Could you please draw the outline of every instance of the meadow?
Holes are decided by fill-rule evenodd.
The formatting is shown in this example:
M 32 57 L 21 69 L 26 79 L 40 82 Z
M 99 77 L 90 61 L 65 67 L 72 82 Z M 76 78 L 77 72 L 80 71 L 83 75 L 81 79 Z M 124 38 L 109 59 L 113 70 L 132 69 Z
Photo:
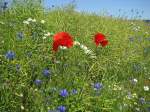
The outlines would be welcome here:
M 58 7 L 54 7 L 50 10 L 46 10 L 38 3 L 27 2 L 23 4 L 15 2 L 11 8 L 3 8 L 0 12 L 0 112 L 150 112 L 150 63 L 150 25 L 140 20 L 128 20 L 121 18 L 115 18 L 108 16 L 98 15 L 75 11 L 73 6 L 69 5 L 62 8 Z M 74 44 L 72 47 L 67 48 L 60 45 L 57 52 L 53 51 L 53 45 L 54 41 L 53 36 L 59 32 L 67 32 L 72 36 Z M 94 42 L 94 35 L 99 32 L 105 35 L 109 43 L 104 47 L 100 45 L 98 47 Z

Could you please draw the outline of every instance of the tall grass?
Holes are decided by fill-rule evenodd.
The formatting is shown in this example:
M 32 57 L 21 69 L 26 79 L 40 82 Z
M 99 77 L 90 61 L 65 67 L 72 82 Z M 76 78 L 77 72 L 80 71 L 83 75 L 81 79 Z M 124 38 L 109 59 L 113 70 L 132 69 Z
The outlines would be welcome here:
M 150 46 L 149 48 L 150 40 L 150 36 L 149 27 L 143 21 L 133 21 L 125 20 L 85 13 L 75 11 L 73 7 L 55 8 L 46 12 L 39 2 L 34 1 L 21 3 L 17 1 L 15 1 L 10 9 L 6 9 L 0 13 L 0 71 L 0 112 L 47 112 L 50 110 L 57 110 L 58 106 L 62 105 L 66 107 L 66 111 L 73 112 L 137 112 L 135 111 L 144 112 L 149 112 L 150 104 L 150 93 L 143 88 L 145 87 L 150 87 Z M 54 55 L 52 51 L 52 36 L 45 39 L 42 38 L 46 32 L 55 33 L 62 31 L 68 32 L 73 36 L 74 40 L 78 41 L 84 45 L 85 45 L 95 53 L 97 52 L 97 59 L 92 59 L 81 50 L 78 46 L 65 50 L 60 50 Z M 100 45 L 97 49 L 93 41 L 93 37 L 97 32 L 101 32 L 106 35 L 106 36 L 109 41 L 109 45 L 103 49 Z M 8 51 L 12 51 L 16 54 L 14 60 L 7 59 L 6 54 Z M 61 97 L 60 92 L 63 89 L 67 89 L 69 95 L 66 99 Z M 28 26 L 22 22 L 29 18 L 36 19 L 36 22 L 31 22 Z M 48 69 L 50 72 L 50 76 L 46 78 L 43 74 L 43 69 Z M 103 87 L 98 90 L 94 90 L 95 83 L 102 83 Z M 35 80 L 38 79 L 42 81 L 41 85 L 36 85 Z M 23 38 L 19 39 L 17 33 L 23 32 Z M 73 89 L 77 90 L 76 94 L 71 93 Z M 41 20 L 45 20 L 45 24 L 41 24 Z M 57 61 L 53 62 L 53 57 L 55 57 Z M 144 100 L 140 101 L 142 97 Z

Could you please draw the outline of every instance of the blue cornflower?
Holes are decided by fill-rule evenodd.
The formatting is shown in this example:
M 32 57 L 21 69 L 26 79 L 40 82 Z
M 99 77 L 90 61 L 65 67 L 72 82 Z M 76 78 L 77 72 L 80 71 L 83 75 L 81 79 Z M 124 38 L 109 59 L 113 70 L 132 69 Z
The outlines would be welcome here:
M 38 79 L 37 79 L 34 81 L 37 86 L 41 85 L 42 81 Z
M 60 91 L 60 95 L 63 97 L 67 97 L 68 95 L 68 91 L 65 89 L 64 89 Z
M 58 106 L 57 110 L 60 112 L 66 112 L 66 107 L 62 105 L 60 106 Z
M 43 75 L 47 77 L 51 75 L 51 74 L 50 70 L 46 69 L 43 70 Z
M 97 90 L 101 90 L 103 88 L 103 84 L 101 83 L 95 83 L 94 85 L 94 89 Z
M 145 104 L 146 103 L 144 98 L 142 96 L 139 100 L 139 101 L 141 104 Z
M 76 89 L 73 89 L 72 92 L 72 94 L 77 94 L 78 93 Z
M 7 7 L 8 9 L 8 2 L 5 1 L 2 7 L 4 11 Z
M 17 38 L 21 40 L 22 40 L 24 36 L 23 32 L 18 32 L 17 34 Z
M 12 51 L 8 51 L 5 56 L 6 56 L 7 59 L 12 60 L 15 58 L 15 53 Z

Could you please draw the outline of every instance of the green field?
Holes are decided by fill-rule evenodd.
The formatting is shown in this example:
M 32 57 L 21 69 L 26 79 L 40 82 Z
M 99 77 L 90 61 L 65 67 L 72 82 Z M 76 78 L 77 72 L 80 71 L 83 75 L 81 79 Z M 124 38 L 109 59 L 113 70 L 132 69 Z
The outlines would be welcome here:
M 119 19 L 103 15 L 89 14 L 75 11 L 72 4 L 62 8 L 54 8 L 48 11 L 43 9 L 41 5 L 37 3 L 33 3 L 19 4 L 15 3 L 11 8 L 0 11 L 0 112 L 78 112 L 150 112 L 150 89 L 149 91 L 150 83 L 150 26 L 146 23 L 140 20 L 133 21 L 124 19 Z M 68 49 L 60 49 L 55 54 L 52 50 L 53 40 L 53 35 L 61 31 L 68 32 L 73 38 L 73 40 L 79 42 L 90 50 L 96 58 L 91 58 L 91 54 L 86 53 L 80 46 L 74 46 Z M 93 40 L 94 36 L 98 32 L 103 33 L 110 43 L 105 47 L 99 45 L 97 48 Z M 50 32 L 50 36 L 46 36 L 47 32 Z M 62 89 L 64 93 L 62 94 Z

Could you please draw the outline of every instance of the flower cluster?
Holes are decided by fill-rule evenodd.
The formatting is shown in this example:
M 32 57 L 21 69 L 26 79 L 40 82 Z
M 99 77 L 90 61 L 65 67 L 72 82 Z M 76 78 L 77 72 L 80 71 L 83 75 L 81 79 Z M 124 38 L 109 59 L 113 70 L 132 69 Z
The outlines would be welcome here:
M 137 32 L 141 30 L 141 27 L 132 22 L 131 23 L 131 27 L 133 31 Z
M 149 86 L 144 86 L 143 89 L 144 87 L 144 91 L 149 91 Z
M 48 32 L 44 34 L 43 39 L 47 39 L 46 38 L 51 36 L 52 35 L 54 34 L 52 33 Z
M 132 94 L 131 92 L 128 92 L 126 98 L 130 100 L 130 99 L 137 98 L 137 94 L 135 93 Z
M 59 95 L 64 98 L 68 97 L 69 95 L 69 93 L 67 89 L 64 89 L 60 90 L 60 91 Z M 67 107 L 63 105 L 61 105 L 57 107 L 55 111 L 62 112 L 66 112 L 67 111 Z M 74 95 L 78 93 L 76 89 L 73 89 L 71 92 L 72 95 Z M 53 110 L 49 110 L 48 112 L 53 112 Z
M 36 22 L 36 19 L 28 18 L 28 19 L 23 21 L 23 23 L 28 25 L 29 24 L 31 23 L 29 22 Z
M 54 52 L 57 52 L 59 49 L 64 50 L 68 49 L 74 46 L 79 46 L 84 52 L 86 54 L 90 56 L 90 58 L 96 58 L 96 57 L 95 53 L 91 50 L 85 45 L 82 44 L 78 41 L 74 41 L 72 36 L 69 33 L 65 32 L 59 32 L 53 35 L 53 33 L 47 32 L 47 34 L 45 29 L 42 33 L 43 37 L 43 39 L 50 38 L 48 37 L 53 36 L 53 43 L 52 47 Z M 97 33 L 93 38 L 96 45 L 96 46 L 101 45 L 102 47 L 106 47 L 104 46 L 108 45 L 108 41 L 105 36 L 101 33 Z M 69 92 L 67 89 L 62 89 L 59 91 L 59 95 L 61 98 L 62 99 L 67 99 L 67 97 L 72 96 L 78 94 L 78 89 L 74 88 Z M 34 91 L 36 91 L 37 93 L 38 89 L 37 88 L 39 88 L 43 87 L 44 83 L 44 79 L 43 78 L 39 78 L 35 77 L 37 78 L 33 79 L 33 82 L 35 85 L 37 87 Z M 44 77 L 48 79 L 49 78 L 51 77 L 52 71 L 47 68 L 46 68 L 41 71 L 43 72 L 41 72 Z M 94 84 L 93 85 L 94 90 L 99 93 L 102 88 L 103 88 L 103 84 L 98 82 Z M 6 59 L 11 60 L 13 60 L 15 57 L 15 53 L 12 51 L 8 51 L 5 55 Z M 23 39 L 25 35 L 25 31 L 18 31 L 16 35 L 17 39 L 18 39 L 22 40 Z M 58 107 L 56 109 L 57 111 L 62 112 L 66 112 L 67 110 L 67 106 L 63 105 L 58 105 Z M 28 18 L 28 19 L 23 21 L 24 24 L 28 25 L 36 22 L 37 21 L 36 19 Z M 16 69 L 18 72 L 22 70 L 19 68 L 23 67 L 19 65 L 21 64 L 17 64 L 16 67 Z M 43 24 L 45 23 L 45 20 L 41 20 L 40 23 Z M 28 57 L 30 57 L 32 56 L 31 51 L 29 54 L 28 52 Z M 34 32 L 36 33 L 35 31 L 31 32 L 31 36 Z M 22 105 L 21 109 L 24 110 L 24 108 Z M 43 89 L 42 92 L 44 91 Z
M 53 37 L 53 51 L 57 52 L 58 50 L 58 48 L 65 49 L 72 47 L 73 45 L 80 46 L 80 47 L 84 52 L 85 54 L 90 55 L 90 58 L 96 58 L 96 56 L 93 52 L 92 50 L 88 49 L 88 47 L 84 45 L 77 41 L 73 41 L 73 38 L 72 37 L 69 33 L 65 32 L 60 32 L 56 33 Z M 108 41 L 105 36 L 106 35 L 104 35 L 101 33 L 97 33 L 94 37 L 94 41 L 97 47 L 100 43 L 102 46 L 102 47 L 106 47 L 104 46 L 108 45 Z
M 34 18 L 35 19 L 29 18 L 28 19 L 23 21 L 23 23 L 28 25 L 28 24 L 37 22 L 38 21 Z M 45 23 L 45 20 L 41 20 L 40 23 L 43 24 Z
M 96 57 L 92 50 L 91 50 L 86 46 L 77 41 L 76 42 L 75 40 L 74 45 L 78 46 L 83 50 L 85 54 L 90 55 L 90 58 L 96 58 Z

